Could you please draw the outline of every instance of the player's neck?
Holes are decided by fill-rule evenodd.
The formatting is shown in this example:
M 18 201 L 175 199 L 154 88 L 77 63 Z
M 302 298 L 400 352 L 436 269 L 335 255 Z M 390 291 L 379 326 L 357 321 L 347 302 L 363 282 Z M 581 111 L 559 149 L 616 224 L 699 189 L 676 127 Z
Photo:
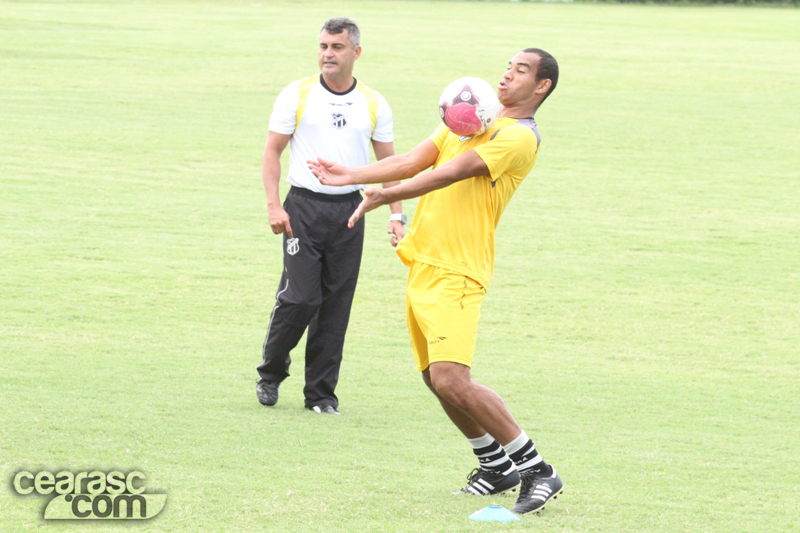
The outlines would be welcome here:
M 520 105 L 518 106 L 502 107 L 499 113 L 498 117 L 517 118 L 523 118 L 532 117 L 536 109 L 536 108 L 530 105 Z
M 354 77 L 350 74 L 335 78 L 331 78 L 322 73 L 322 76 L 325 84 L 331 91 L 339 93 L 344 93 L 348 91 L 352 88 L 354 81 Z

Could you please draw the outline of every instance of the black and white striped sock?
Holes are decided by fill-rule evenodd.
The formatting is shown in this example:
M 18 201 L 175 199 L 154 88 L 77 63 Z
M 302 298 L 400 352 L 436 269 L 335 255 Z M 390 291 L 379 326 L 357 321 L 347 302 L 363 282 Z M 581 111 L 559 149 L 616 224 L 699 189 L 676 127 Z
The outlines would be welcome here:
M 481 437 L 473 439 L 468 439 L 473 448 L 473 452 L 478 458 L 481 469 L 500 472 L 506 475 L 512 472 L 516 467 L 503 448 L 489 433 Z
M 531 471 L 535 471 L 545 476 L 550 475 L 552 470 L 550 466 L 546 464 L 541 456 L 536 449 L 534 442 L 523 431 L 519 436 L 504 446 L 505 450 L 516 465 L 520 473 Z

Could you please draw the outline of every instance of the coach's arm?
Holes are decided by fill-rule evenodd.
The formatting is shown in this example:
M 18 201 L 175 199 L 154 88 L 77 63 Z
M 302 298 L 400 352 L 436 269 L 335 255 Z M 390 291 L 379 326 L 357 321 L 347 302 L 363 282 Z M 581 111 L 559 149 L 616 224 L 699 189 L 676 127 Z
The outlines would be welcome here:
M 267 197 L 269 224 L 274 234 L 288 233 L 289 238 L 293 237 L 289 216 L 281 204 L 279 193 L 279 188 L 281 173 L 280 158 L 292 136 L 269 131 L 262 159 L 262 177 Z

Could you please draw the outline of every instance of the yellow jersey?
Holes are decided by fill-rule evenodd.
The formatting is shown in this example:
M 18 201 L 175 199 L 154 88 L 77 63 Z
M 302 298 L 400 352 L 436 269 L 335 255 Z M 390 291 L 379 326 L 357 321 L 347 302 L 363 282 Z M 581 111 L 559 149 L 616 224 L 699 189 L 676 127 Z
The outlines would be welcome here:
M 498 119 L 486 133 L 469 137 L 460 137 L 454 134 L 442 123 L 430 137 L 440 151 L 434 169 L 469 150 L 474 150 L 489 168 L 489 175 L 465 179 L 426 194 L 420 198 L 410 231 L 397 246 L 397 253 L 407 266 L 416 261 L 440 267 L 466 275 L 488 288 L 492 277 L 494 262 L 494 235 L 501 216 L 517 188 L 532 169 L 538 154 L 540 138 L 534 119 L 516 119 L 503 117 Z

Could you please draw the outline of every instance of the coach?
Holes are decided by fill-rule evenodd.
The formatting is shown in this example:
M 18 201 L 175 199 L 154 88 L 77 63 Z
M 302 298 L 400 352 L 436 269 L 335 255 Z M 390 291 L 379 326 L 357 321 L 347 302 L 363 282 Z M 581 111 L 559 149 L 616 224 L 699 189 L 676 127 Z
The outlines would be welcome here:
M 289 376 L 290 354 L 308 327 L 305 366 L 305 407 L 317 413 L 338 414 L 338 399 L 335 393 L 343 354 L 344 341 L 361 261 L 365 225 L 361 219 L 354 231 L 347 228 L 348 217 L 360 204 L 362 186 L 324 186 L 309 170 L 306 161 L 320 157 L 343 162 L 351 167 L 368 165 L 370 142 L 378 160 L 394 155 L 392 113 L 385 99 L 353 77 L 353 67 L 361 52 L 359 27 L 347 17 L 327 20 L 320 32 L 318 54 L 320 74 L 292 82 L 282 90 L 274 104 L 264 153 L 262 174 L 267 196 L 270 226 L 274 234 L 283 234 L 283 271 L 263 348 L 263 361 L 257 368 L 260 378 L 255 389 L 260 403 L 269 406 L 277 404 L 279 384 Z M 403 238 L 405 221 L 399 201 L 392 204 L 389 229 L 393 246 Z M 290 162 L 287 180 L 291 187 L 282 206 L 279 198 L 280 157 L 288 143 L 290 147 Z M 400 182 L 384 183 L 387 188 Z

